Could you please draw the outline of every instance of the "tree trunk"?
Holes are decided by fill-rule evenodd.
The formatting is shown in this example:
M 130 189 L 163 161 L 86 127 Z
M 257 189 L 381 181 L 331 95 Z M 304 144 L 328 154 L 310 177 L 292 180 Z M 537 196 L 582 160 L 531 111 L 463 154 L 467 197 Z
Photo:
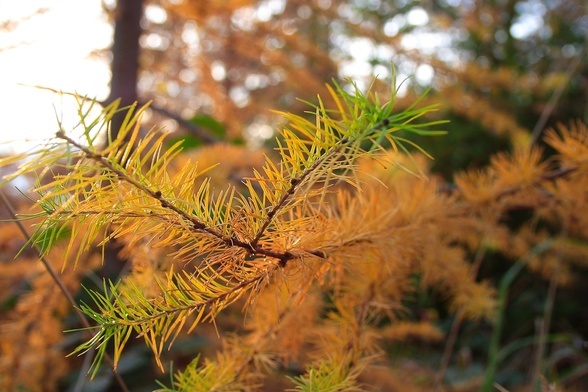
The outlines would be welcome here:
M 112 49 L 112 62 L 111 66 L 112 74 L 110 94 L 105 103 L 109 104 L 120 97 L 122 107 L 130 105 L 138 101 L 137 87 L 139 64 L 139 53 L 140 49 L 139 40 L 141 33 L 141 25 L 140 23 L 143 11 L 143 0 L 118 0 L 115 15 L 115 24 L 114 37 Z M 117 136 L 126 113 L 124 111 L 114 116 L 111 123 L 111 133 L 113 139 Z
M 140 44 L 139 40 L 141 33 L 141 27 L 140 23 L 143 12 L 143 0 L 118 0 L 115 12 L 115 26 L 112 50 L 111 70 L 112 74 L 110 95 L 103 104 L 107 105 L 120 98 L 121 102 L 120 107 L 131 105 L 138 101 L 137 83 L 138 79 Z M 120 245 L 115 242 L 110 242 L 106 245 L 101 275 L 114 280 L 120 274 L 127 260 L 122 259 L 119 254 Z M 110 125 L 110 139 L 106 139 L 104 143 L 108 146 L 109 140 L 116 138 L 126 115 L 126 109 L 113 116 Z

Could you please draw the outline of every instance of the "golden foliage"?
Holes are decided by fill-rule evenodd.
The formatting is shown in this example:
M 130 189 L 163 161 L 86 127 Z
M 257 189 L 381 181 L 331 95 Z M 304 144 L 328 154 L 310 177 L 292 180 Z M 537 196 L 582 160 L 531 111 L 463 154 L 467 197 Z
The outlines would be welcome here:
M 413 322 L 407 321 L 400 321 L 382 330 L 382 337 L 391 341 L 397 341 L 404 342 L 414 340 L 433 343 L 440 342 L 443 338 L 442 332 L 428 321 Z
M 39 386 L 43 386 L 43 390 L 56 391 L 56 384 L 71 370 L 63 351 L 64 329 L 64 320 L 71 312 L 70 304 L 61 294 L 42 264 L 29 254 L 27 257 L 20 257 L 16 260 L 5 261 L 3 266 L 3 302 L 11 299 L 5 296 L 14 296 L 19 299 L 13 309 L 5 312 L 0 329 L 0 388 L 7 391 L 16 390 L 39 390 Z M 82 277 L 91 269 L 98 267 L 100 259 L 99 254 L 89 254 L 77 270 L 65 270 L 61 277 L 65 285 L 73 292 L 77 292 Z M 55 269 L 61 268 L 63 262 L 60 256 L 65 250 L 63 245 L 55 247 L 49 254 L 48 258 L 55 261 Z M 1 237 L 14 239 L 22 237 L 22 233 L 13 231 L 14 224 L 9 226 L 5 224 L 1 226 L 3 233 L 12 232 L 11 237 Z M 7 255 L 15 256 L 17 249 L 9 249 Z M 5 276 L 4 272 L 9 272 L 13 276 Z M 9 282 L 13 284 L 9 286 L 4 284 Z
M 193 156 L 181 155 L 178 144 L 163 151 L 165 133 L 154 129 L 142 140 L 138 139 L 142 109 L 130 113 L 119 137 L 103 150 L 95 145 L 94 127 L 108 120 L 117 109 L 116 103 L 104 109 L 101 119 L 86 128 L 78 139 L 59 130 L 55 143 L 43 148 L 16 173 L 43 170 L 48 163 L 68 168 L 36 187 L 41 211 L 34 240 L 50 258 L 55 251 L 65 255 L 63 280 L 75 292 L 85 268 L 97 262 L 84 254 L 115 239 L 132 266 L 121 282 L 104 282 L 104 290 L 89 291 L 94 304 L 81 304 L 81 309 L 96 325 L 94 337 L 77 348 L 74 353 L 96 352 L 94 372 L 112 342 L 116 367 L 131 336 L 141 337 L 153 353 L 158 366 L 163 368 L 162 355 L 181 334 L 194 332 L 204 322 L 212 322 L 221 334 L 224 314 L 244 308 L 244 325 L 232 336 L 224 336 L 218 355 L 196 360 L 175 374 L 174 390 L 253 390 L 289 366 L 300 367 L 300 376 L 286 378 L 297 390 L 364 390 L 365 376 L 387 357 L 383 347 L 398 340 L 442 341 L 442 335 L 431 318 L 406 317 L 405 301 L 425 289 L 439 292 L 449 311 L 476 322 L 497 319 L 496 291 L 490 282 L 478 280 L 476 257 L 488 249 L 525 264 L 530 271 L 561 284 L 573 284 L 573 269 L 586 267 L 586 226 L 576 212 L 587 207 L 583 194 L 588 188 L 584 159 L 587 138 L 585 126 L 579 123 L 549 133 L 546 139 L 560 154 L 546 162 L 539 149 L 530 147 L 495 156 L 485 169 L 457 175 L 455 189 L 448 189 L 428 173 L 423 155 L 407 154 L 410 141 L 396 134 L 401 131 L 426 134 L 440 122 L 415 123 L 431 106 L 394 113 L 393 102 L 381 104 L 375 94 L 349 93 L 336 86 L 330 87 L 332 106 L 314 105 L 315 122 L 289 113 L 275 153 L 252 154 L 233 146 L 206 147 Z M 17 366 L 19 346 L 37 344 L 39 331 L 59 339 L 62 318 L 68 311 L 65 301 L 56 296 L 45 278 L 32 285 L 31 295 L 20 298 L 9 323 L 13 338 L 2 342 L 4 375 Z M 516 225 L 509 223 L 509 212 L 520 209 L 532 211 L 532 218 Z M 42 359 L 62 357 L 45 344 Z M 40 318 L 44 321 L 43 330 L 29 327 Z M 69 240 L 58 245 L 61 234 L 70 233 Z M 40 377 L 46 377 L 39 365 L 31 365 Z M 390 152 L 381 147 L 385 139 L 393 146 Z M 64 373 L 55 372 L 51 384 Z M 38 308 L 39 298 L 48 304 Z

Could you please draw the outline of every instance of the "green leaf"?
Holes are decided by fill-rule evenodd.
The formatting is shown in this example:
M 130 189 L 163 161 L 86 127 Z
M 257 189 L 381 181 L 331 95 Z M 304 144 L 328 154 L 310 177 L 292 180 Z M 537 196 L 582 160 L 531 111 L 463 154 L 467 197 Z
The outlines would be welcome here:
M 203 145 L 202 141 L 198 137 L 191 135 L 184 135 L 176 137 L 170 137 L 167 141 L 167 146 L 171 146 L 177 144 L 175 143 L 181 142 L 180 146 L 183 151 L 186 151 L 196 149 Z
M 223 124 L 222 124 L 212 117 L 204 114 L 200 114 L 195 116 L 188 121 L 193 124 L 207 129 L 211 131 L 214 135 L 220 139 L 224 138 L 226 135 L 226 129 Z

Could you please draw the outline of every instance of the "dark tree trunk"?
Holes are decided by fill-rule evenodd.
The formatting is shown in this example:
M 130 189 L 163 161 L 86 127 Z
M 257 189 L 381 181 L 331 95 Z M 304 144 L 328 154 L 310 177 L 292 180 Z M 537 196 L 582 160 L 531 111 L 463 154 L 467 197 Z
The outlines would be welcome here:
M 121 102 L 120 107 L 131 105 L 138 101 L 137 83 L 138 79 L 140 44 L 139 40 L 141 33 L 141 21 L 143 10 L 143 0 L 118 0 L 115 12 L 115 26 L 112 50 L 112 57 L 111 70 L 112 74 L 110 95 L 103 104 L 107 105 L 120 98 Z M 120 245 L 110 241 L 106 246 L 102 271 L 102 276 L 115 280 L 127 262 L 119 256 Z M 110 126 L 110 131 L 112 139 L 116 138 L 126 114 L 126 111 L 121 111 L 112 118 Z M 106 139 L 105 144 L 109 144 L 109 139 Z
M 143 11 L 143 0 L 118 0 L 115 15 L 115 24 L 114 37 L 112 49 L 112 61 L 111 68 L 112 72 L 111 87 L 111 92 L 105 103 L 109 104 L 120 97 L 122 107 L 130 105 L 138 101 L 137 87 L 139 64 L 139 50 L 140 52 L 139 40 L 141 33 L 141 19 Z M 111 125 L 111 134 L 114 139 L 117 136 L 125 115 L 124 111 L 114 116 Z

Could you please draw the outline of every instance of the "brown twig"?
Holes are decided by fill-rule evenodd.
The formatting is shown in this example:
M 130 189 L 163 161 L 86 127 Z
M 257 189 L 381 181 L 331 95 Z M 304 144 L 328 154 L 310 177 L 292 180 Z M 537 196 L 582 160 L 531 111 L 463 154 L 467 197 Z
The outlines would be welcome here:
M 576 58 L 569 65 L 565 73 L 565 79 L 557 86 L 536 124 L 531 134 L 531 144 L 536 143 L 540 136 L 546 123 L 562 95 L 565 88 L 567 86 L 572 75 L 576 70 L 584 56 L 584 52 L 582 49 L 576 56 Z
M 228 237 L 213 228 L 206 225 L 196 217 L 189 214 L 176 206 L 162 195 L 161 191 L 152 189 L 129 176 L 123 171 L 116 167 L 102 155 L 85 147 L 69 137 L 63 131 L 58 131 L 55 136 L 65 141 L 78 149 L 89 159 L 94 161 L 114 174 L 120 179 L 130 184 L 158 201 L 162 207 L 172 211 L 185 220 L 190 223 L 193 230 L 210 235 L 221 241 L 225 246 L 230 247 L 236 246 L 244 249 L 251 254 L 257 254 L 273 258 L 278 260 L 280 266 L 284 267 L 289 260 L 296 258 L 297 256 L 288 251 L 280 252 L 265 248 L 254 242 L 249 242 L 241 240 L 235 236 Z M 307 253 L 315 255 L 319 257 L 324 254 L 318 251 L 308 251 Z
M 556 274 L 553 274 L 549 281 L 548 291 L 544 309 L 544 315 L 538 322 L 539 326 L 538 327 L 539 333 L 537 338 L 535 362 L 530 387 L 531 391 L 536 390 L 535 387 L 540 382 L 544 369 L 543 358 L 545 350 L 547 335 L 549 333 L 551 321 L 556 294 L 558 284 Z
M 439 367 L 435 375 L 435 391 L 437 391 L 441 388 L 442 382 L 445 377 L 446 372 L 449 365 L 459 330 L 464 318 L 464 311 L 459 310 L 456 315 L 448 335 L 447 341 L 445 345 Z M 486 253 L 486 248 L 480 247 L 476 253 L 470 274 L 470 275 L 474 280 Z
M 149 103 L 149 107 L 156 112 L 175 121 L 190 134 L 196 137 L 206 143 L 211 144 L 219 143 L 219 140 L 215 137 L 189 121 L 185 119 L 178 114 L 171 111 L 165 108 L 159 106 L 153 103 Z M 147 102 L 143 101 L 139 101 L 139 106 L 144 106 L 148 104 Z
M 27 230 L 17 216 L 17 214 L 12 205 L 4 193 L 0 189 L 0 199 L 11 217 L 16 224 L 23 235 L 32 246 L 39 256 L 41 262 L 55 283 L 66 298 L 80 322 L 85 329 L 93 328 L 78 307 L 72 295 L 51 264 L 43 254 L 41 250 L 31 241 L 31 237 Z M 118 373 L 113 370 L 114 376 L 122 391 L 128 392 L 129 391 L 124 381 Z M 114 370 L 114 363 L 111 357 L 106 353 L 104 357 L 110 367 Z
M 264 222 L 251 242 L 252 247 L 256 247 L 261 238 L 279 211 L 284 207 L 301 185 L 310 175 L 313 172 L 324 162 L 329 159 L 338 155 L 341 151 L 344 148 L 349 144 L 349 140 L 345 138 L 340 141 L 338 146 L 334 148 L 322 157 L 318 159 L 309 167 L 305 170 L 297 177 L 290 179 L 290 186 L 286 192 L 282 195 L 280 199 L 269 211 Z

